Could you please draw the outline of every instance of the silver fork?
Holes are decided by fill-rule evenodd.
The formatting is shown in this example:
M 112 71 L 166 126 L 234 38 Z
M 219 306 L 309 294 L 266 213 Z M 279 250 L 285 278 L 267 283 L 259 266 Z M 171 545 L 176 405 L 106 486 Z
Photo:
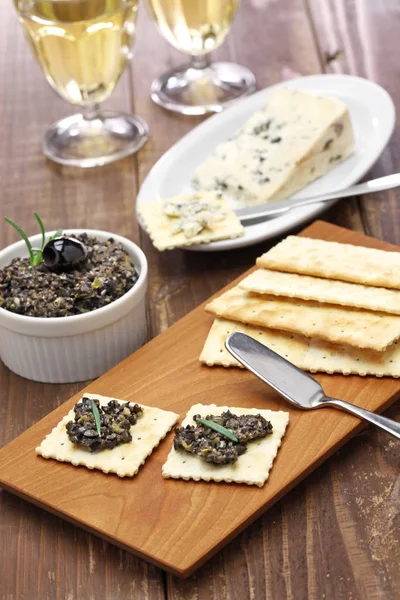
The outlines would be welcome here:
M 400 440 L 400 423 L 349 403 L 342 400 L 326 396 L 320 384 L 313 378 L 267 347 L 246 334 L 240 332 L 236 332 L 229 335 L 225 343 L 227 349 L 241 364 L 274 389 L 282 396 L 294 405 L 303 409 L 315 409 L 323 407 L 333 407 L 344 410 L 370 422 L 396 437 Z

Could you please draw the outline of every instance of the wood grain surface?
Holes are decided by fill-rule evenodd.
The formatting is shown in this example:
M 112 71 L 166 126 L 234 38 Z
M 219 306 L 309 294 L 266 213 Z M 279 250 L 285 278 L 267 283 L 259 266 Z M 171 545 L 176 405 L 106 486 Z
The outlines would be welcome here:
M 155 450 L 135 477 L 123 479 L 37 457 L 33 451 L 67 413 L 81 396 L 81 392 L 68 401 L 0 450 L 0 483 L 4 488 L 81 526 L 179 576 L 188 576 L 324 461 L 365 425 L 349 414 L 338 415 L 336 410 L 301 411 L 291 406 L 247 371 L 220 367 L 210 368 L 199 364 L 199 357 L 213 319 L 200 305 L 174 325 L 90 385 L 84 390 L 174 411 L 183 418 L 193 404 L 201 403 L 287 411 L 290 415 L 288 429 L 267 483 L 261 490 L 255 486 L 162 480 L 161 469 L 171 448 L 172 435 Z M 400 381 L 392 378 L 330 376 L 321 374 L 316 376 L 328 396 L 352 402 L 374 412 L 380 412 L 391 405 L 400 392 Z M 305 230 L 304 235 L 324 240 L 391 249 L 396 248 L 354 232 L 318 221 Z
M 0 493 L 0 599 L 5 600 L 85 599 L 99 598 L 199 600 L 317 599 L 330 598 L 344 600 L 395 598 L 399 587 L 399 448 L 387 435 L 371 428 L 360 434 L 190 578 L 182 582 L 139 559 L 4 492 Z M 137 110 L 150 124 L 151 138 L 137 156 L 95 171 L 82 171 L 58 167 L 45 160 L 40 151 L 40 139 L 49 122 L 71 112 L 71 108 L 54 95 L 34 61 L 16 19 L 11 1 L 3 3 L 0 24 L 0 112 L 2 126 L 0 172 L 2 214 L 16 217 L 29 233 L 35 233 L 31 211 L 40 212 L 48 228 L 86 226 L 109 229 L 140 242 L 147 255 L 151 274 L 149 297 L 150 334 L 155 336 L 251 265 L 275 240 L 246 250 L 208 255 L 174 251 L 160 255 L 150 247 L 147 237 L 139 237 L 133 210 L 136 192 L 145 174 L 166 149 L 199 121 L 166 113 L 149 100 L 150 79 L 183 60 L 160 36 L 142 9 L 134 61 L 107 105 L 124 110 Z M 371 78 L 386 87 L 398 106 L 400 99 L 397 46 L 400 29 L 400 5 L 394 0 L 352 0 L 244 0 L 228 40 L 216 54 L 243 63 L 255 72 L 259 88 L 290 77 L 326 71 L 346 72 Z M 19 378 L 0 365 L 0 444 L 5 445 L 80 389 L 81 384 L 59 386 L 36 384 Z M 400 241 L 399 191 L 390 191 L 373 197 L 341 202 L 324 214 L 324 219 L 399 245 Z M 386 174 L 400 170 L 399 127 L 371 175 Z M 0 247 L 17 239 L 13 230 L 0 222 Z M 387 411 L 388 416 L 400 418 L 398 405 Z

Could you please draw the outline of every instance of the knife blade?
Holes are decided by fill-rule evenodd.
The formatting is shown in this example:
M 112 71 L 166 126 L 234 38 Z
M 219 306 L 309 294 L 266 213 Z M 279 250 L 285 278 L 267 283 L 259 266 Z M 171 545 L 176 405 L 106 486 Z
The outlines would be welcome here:
M 311 197 L 301 198 L 296 197 L 283 200 L 275 201 L 251 207 L 242 208 L 235 211 L 242 224 L 250 224 L 254 221 L 267 220 L 293 209 L 322 202 L 326 202 L 331 200 L 381 191 L 394 188 L 400 186 L 400 173 L 395 173 L 346 188 Z
M 236 332 L 229 335 L 225 342 L 226 349 L 243 365 L 289 401 L 295 405 L 304 408 L 314 408 L 315 403 L 326 397 L 319 383 L 312 377 L 301 370 L 271 349 L 246 334 L 240 332 Z
M 318 382 L 312 377 L 301 370 L 266 346 L 247 335 L 240 332 L 235 332 L 226 338 L 225 345 L 228 351 L 242 364 L 295 406 L 305 409 L 312 409 L 322 407 L 332 407 L 346 411 L 379 427 L 400 440 L 400 424 L 393 420 L 342 400 L 326 396 Z

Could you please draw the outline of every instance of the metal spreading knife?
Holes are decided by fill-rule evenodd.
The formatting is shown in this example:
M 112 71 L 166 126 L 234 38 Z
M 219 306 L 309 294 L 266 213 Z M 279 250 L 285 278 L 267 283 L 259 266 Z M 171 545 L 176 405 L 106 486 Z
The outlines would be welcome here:
M 271 202 L 261 205 L 239 209 L 235 211 L 242 224 L 249 225 L 254 221 L 266 220 L 274 217 L 293 209 L 321 202 L 326 202 L 335 199 L 381 191 L 393 188 L 400 186 L 400 173 L 396 173 L 362 183 L 343 189 L 307 198 L 291 198 L 284 200 Z
M 332 398 L 325 395 L 321 386 L 316 380 L 264 345 L 244 333 L 238 332 L 229 335 L 225 342 L 226 348 L 241 364 L 274 389 L 282 396 L 297 407 L 304 409 L 314 409 L 328 406 L 342 409 L 370 422 L 396 437 L 400 440 L 400 423 L 339 399 Z

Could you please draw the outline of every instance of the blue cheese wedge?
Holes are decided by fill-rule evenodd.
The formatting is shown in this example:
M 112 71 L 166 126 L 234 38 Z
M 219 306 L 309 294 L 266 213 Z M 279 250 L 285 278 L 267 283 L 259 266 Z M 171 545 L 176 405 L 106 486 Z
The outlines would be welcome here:
M 200 193 L 190 194 L 143 204 L 138 208 L 138 212 L 156 248 L 160 250 L 170 249 L 237 237 L 243 235 L 244 230 L 237 216 L 219 191 L 205 194 Z
M 266 106 L 253 114 L 247 122 L 229 140 L 218 145 L 213 154 L 202 163 L 195 172 L 191 182 L 194 189 L 205 191 L 221 191 L 229 196 L 240 205 L 254 205 L 286 198 L 333 168 L 352 153 L 354 148 L 354 136 L 348 110 L 344 103 L 334 98 L 318 96 L 309 93 L 287 88 L 279 88 L 271 94 Z

